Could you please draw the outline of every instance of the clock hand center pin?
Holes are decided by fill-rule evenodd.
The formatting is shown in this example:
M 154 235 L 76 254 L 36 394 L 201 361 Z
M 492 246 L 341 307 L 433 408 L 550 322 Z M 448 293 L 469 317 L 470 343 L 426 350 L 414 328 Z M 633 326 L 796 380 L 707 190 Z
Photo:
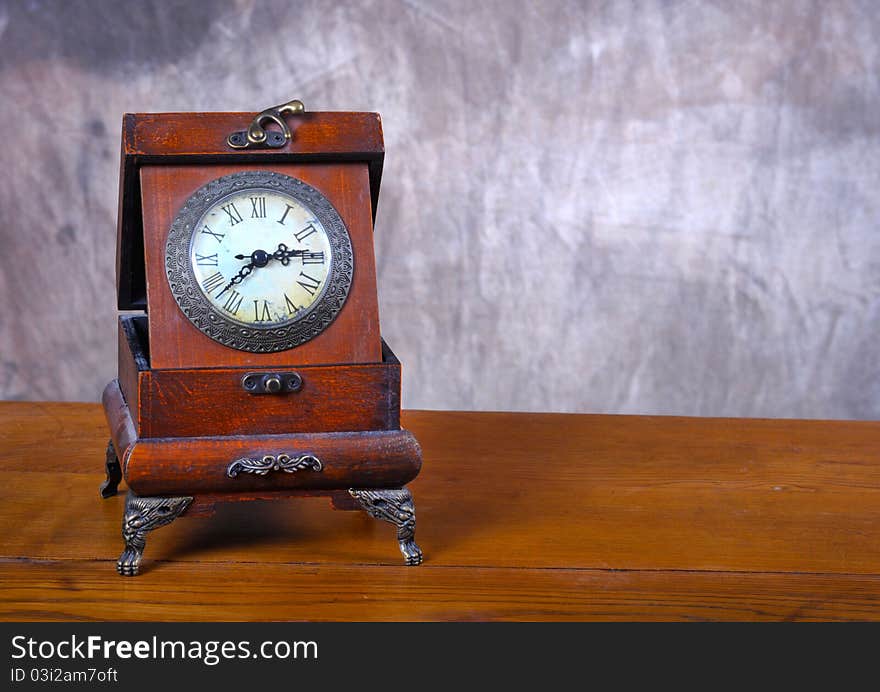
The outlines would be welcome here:
M 249 255 L 241 254 L 234 255 L 236 259 L 250 259 L 250 264 L 257 268 L 265 267 L 273 256 L 261 249 L 257 249 Z

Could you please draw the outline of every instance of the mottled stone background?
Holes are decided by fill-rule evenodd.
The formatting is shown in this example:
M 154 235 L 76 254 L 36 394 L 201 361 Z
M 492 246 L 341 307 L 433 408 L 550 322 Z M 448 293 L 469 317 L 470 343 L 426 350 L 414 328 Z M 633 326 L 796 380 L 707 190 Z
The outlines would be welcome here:
M 404 363 L 404 403 L 407 407 L 664 413 L 668 414 L 880 418 L 880 365 L 874 343 L 880 327 L 880 2 L 860 1 L 558 2 L 384 0 L 373 2 L 252 2 L 248 0 L 56 2 L 6 0 L 0 11 L 0 398 L 95 400 L 115 371 L 114 247 L 120 122 L 123 111 L 253 110 L 297 96 L 315 110 L 377 110 L 384 116 L 387 158 L 376 233 L 383 332 Z

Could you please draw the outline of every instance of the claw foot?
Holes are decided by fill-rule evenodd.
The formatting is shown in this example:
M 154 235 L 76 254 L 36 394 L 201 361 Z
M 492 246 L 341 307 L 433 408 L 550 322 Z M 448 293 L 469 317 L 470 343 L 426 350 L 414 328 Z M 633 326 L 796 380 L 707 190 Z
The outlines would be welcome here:
M 125 548 L 117 563 L 117 570 L 121 576 L 136 576 L 139 572 L 140 563 L 146 544 L 146 534 L 150 531 L 170 523 L 184 512 L 193 501 L 193 497 L 138 497 L 129 490 L 123 517 L 122 534 L 125 544 Z
M 126 547 L 117 562 L 117 570 L 120 575 L 125 576 L 134 576 L 138 575 L 142 556 L 142 552 L 135 549 Z
M 398 527 L 397 536 L 400 548 L 407 566 L 414 566 L 421 564 L 423 560 L 422 552 L 415 540 L 415 528 L 416 524 L 414 503 L 411 492 L 407 488 L 383 490 L 371 489 L 358 490 L 350 488 L 349 493 L 371 517 L 389 522 Z
M 420 547 L 416 544 L 414 540 L 400 542 L 400 549 L 405 559 L 406 566 L 416 566 L 421 564 L 423 560 L 423 556 Z

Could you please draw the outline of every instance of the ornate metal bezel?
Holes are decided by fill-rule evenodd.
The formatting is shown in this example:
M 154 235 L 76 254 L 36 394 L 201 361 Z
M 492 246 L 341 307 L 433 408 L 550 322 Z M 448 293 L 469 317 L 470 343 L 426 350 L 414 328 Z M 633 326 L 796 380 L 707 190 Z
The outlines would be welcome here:
M 295 178 L 270 171 L 243 171 L 224 176 L 207 183 L 187 199 L 171 226 L 166 244 L 166 274 L 172 293 L 180 308 L 193 325 L 212 339 L 228 347 L 250 352 L 274 352 L 287 350 L 305 343 L 325 330 L 335 318 L 347 299 L 353 278 L 354 262 L 352 247 L 347 228 L 338 213 L 326 197 L 313 187 Z M 264 189 L 288 195 L 308 208 L 323 225 L 331 245 L 330 266 L 322 295 L 291 322 L 264 327 L 242 324 L 227 317 L 210 302 L 200 289 L 190 259 L 190 250 L 193 236 L 203 216 L 221 199 L 252 189 Z

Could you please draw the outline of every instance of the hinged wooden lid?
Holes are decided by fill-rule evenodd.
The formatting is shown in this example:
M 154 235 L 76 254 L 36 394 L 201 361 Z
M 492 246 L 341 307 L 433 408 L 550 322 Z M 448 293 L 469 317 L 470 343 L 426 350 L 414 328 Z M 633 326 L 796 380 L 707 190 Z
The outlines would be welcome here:
M 285 162 L 302 163 L 364 162 L 368 164 L 373 218 L 376 211 L 384 157 L 384 145 L 380 116 L 376 113 L 354 112 L 309 112 L 286 119 L 293 136 L 284 147 L 273 149 L 232 149 L 226 141 L 230 133 L 246 129 L 256 114 L 252 113 L 159 113 L 125 114 L 123 120 L 117 246 L 117 276 L 118 306 L 120 310 L 142 310 L 146 308 L 146 291 L 142 214 L 139 174 L 140 166 L 155 164 L 180 164 Z

